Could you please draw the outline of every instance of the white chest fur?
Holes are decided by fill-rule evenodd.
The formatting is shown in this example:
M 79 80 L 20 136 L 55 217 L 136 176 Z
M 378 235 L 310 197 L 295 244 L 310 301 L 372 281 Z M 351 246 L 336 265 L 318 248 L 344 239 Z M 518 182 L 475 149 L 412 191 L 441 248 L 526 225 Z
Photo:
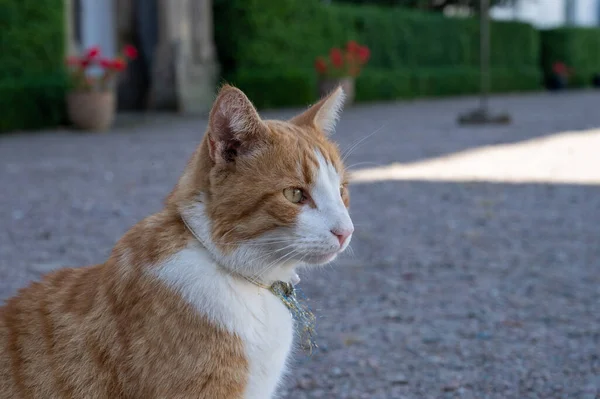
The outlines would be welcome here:
M 266 399 L 271 398 L 285 370 L 287 358 L 291 348 L 293 336 L 293 323 L 291 314 L 278 298 L 268 291 L 245 281 L 233 278 L 215 265 L 206 250 L 197 244 L 193 244 L 173 256 L 155 270 L 157 277 L 181 293 L 185 299 L 197 309 L 199 313 L 206 316 L 217 325 L 238 336 L 243 340 L 248 358 L 250 375 L 244 399 Z

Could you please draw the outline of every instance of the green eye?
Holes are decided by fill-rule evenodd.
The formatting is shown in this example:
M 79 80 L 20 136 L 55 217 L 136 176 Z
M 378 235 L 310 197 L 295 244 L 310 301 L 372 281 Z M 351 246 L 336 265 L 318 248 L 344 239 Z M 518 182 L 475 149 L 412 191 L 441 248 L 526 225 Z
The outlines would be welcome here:
M 305 197 L 304 193 L 301 189 L 295 188 L 286 188 L 283 192 L 284 196 L 291 202 L 297 204 L 301 203 L 306 197 Z

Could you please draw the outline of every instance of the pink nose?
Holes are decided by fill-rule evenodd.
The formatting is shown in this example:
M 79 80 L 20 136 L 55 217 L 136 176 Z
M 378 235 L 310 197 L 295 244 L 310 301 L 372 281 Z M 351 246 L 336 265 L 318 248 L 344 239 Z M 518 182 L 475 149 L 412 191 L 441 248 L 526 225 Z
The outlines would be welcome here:
M 336 236 L 340 244 L 342 247 L 344 243 L 353 232 L 353 229 L 341 230 L 343 229 L 333 229 L 331 231 L 334 236 Z

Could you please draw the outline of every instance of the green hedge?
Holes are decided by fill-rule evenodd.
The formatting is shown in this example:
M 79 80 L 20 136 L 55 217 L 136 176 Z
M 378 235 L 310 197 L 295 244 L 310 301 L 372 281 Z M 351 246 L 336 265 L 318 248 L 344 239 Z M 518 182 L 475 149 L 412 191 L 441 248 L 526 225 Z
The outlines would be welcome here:
M 267 108 L 302 105 L 309 104 L 315 100 L 316 87 L 316 78 L 311 70 L 299 70 L 289 69 L 284 71 L 280 70 L 242 69 L 239 73 L 230 76 L 229 82 L 244 91 L 251 99 L 255 105 Z
M 64 120 L 64 111 L 65 88 L 66 82 L 63 75 L 29 79 L 0 80 L 0 132 L 13 130 L 36 129 L 57 125 Z
M 472 67 L 463 68 L 431 68 L 416 70 L 404 69 L 396 70 L 369 68 L 356 80 L 356 101 L 363 102 L 382 100 L 390 100 L 407 99 L 426 96 L 446 96 L 470 94 L 478 91 L 480 86 L 480 73 L 478 68 Z M 312 70 L 300 70 L 284 73 L 278 70 L 244 70 L 228 81 L 244 91 L 256 105 L 265 108 L 274 108 L 280 106 L 305 105 L 316 101 L 317 81 Z M 540 69 L 531 67 L 527 69 L 495 68 L 491 69 L 491 92 L 505 92 L 537 90 L 541 87 L 542 75 Z
M 449 67 L 445 68 L 426 68 L 414 71 L 408 70 L 389 71 L 385 70 L 368 70 L 357 80 L 356 95 L 358 101 L 367 101 L 383 99 L 389 100 L 427 96 L 448 96 L 470 94 L 479 91 L 481 78 L 479 69 L 474 67 Z M 541 72 L 536 68 L 523 69 L 499 68 L 491 68 L 491 92 L 505 92 L 535 90 L 539 89 L 542 81 Z
M 64 97 L 66 82 L 64 70 L 65 40 L 64 0 L 0 0 L 0 131 L 21 129 L 38 128 L 55 125 L 60 121 L 64 113 Z
M 567 27 L 541 31 L 542 64 L 542 68 L 546 76 L 550 75 L 552 71 L 552 66 L 554 62 L 562 62 L 574 70 L 573 76 L 569 79 L 571 87 L 586 87 L 591 85 L 592 77 L 594 73 L 600 73 L 600 29 L 596 28 L 585 28 Z
M 357 83 L 357 101 L 470 93 L 477 92 L 479 84 L 479 25 L 476 19 L 451 19 L 439 14 L 425 13 L 399 8 L 384 8 L 369 6 L 325 5 L 319 0 L 214 0 L 215 36 L 224 78 L 231 83 L 257 94 L 256 104 L 260 106 L 303 105 L 316 99 L 316 77 L 312 68 L 316 56 L 325 55 L 332 46 L 342 45 L 351 38 L 371 48 L 371 59 Z M 491 29 L 492 47 L 491 64 L 494 69 L 492 85 L 498 91 L 540 89 L 542 80 L 539 73 L 539 32 L 528 24 L 512 22 L 493 22 Z

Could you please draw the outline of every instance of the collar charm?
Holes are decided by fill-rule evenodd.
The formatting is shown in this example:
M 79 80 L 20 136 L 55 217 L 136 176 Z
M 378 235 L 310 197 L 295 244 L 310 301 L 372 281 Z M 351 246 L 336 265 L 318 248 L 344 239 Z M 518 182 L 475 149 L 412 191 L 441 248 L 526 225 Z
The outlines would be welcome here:
M 307 306 L 300 303 L 297 298 L 294 286 L 290 283 L 279 281 L 275 281 L 268 290 L 282 301 L 282 302 L 289 310 L 297 325 L 297 332 L 300 342 L 301 347 L 310 355 L 317 346 L 314 340 L 316 319 L 314 315 Z

